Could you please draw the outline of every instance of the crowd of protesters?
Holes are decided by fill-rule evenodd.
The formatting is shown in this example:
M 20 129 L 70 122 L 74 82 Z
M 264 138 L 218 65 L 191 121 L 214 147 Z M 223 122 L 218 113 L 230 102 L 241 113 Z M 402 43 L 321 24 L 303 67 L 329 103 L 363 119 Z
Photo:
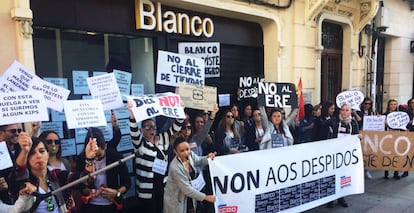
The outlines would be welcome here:
M 307 104 L 303 106 L 304 116 L 299 118 L 295 109 L 286 116 L 284 109 L 274 108 L 270 109 L 253 102 L 235 104 L 220 109 L 215 103 L 211 111 L 186 109 L 186 119 L 167 119 L 162 127 L 158 127 L 155 119 L 148 119 L 138 122 L 130 110 L 130 134 L 135 153 L 134 165 L 136 180 L 131 186 L 128 170 L 125 164 L 120 163 L 107 171 L 89 177 L 90 174 L 121 160 L 122 156 L 116 149 L 121 137 L 116 117 L 112 114 L 113 140 L 105 141 L 103 134 L 98 128 L 89 128 L 85 140 L 84 150 L 74 159 L 62 157 L 61 139 L 55 131 L 38 132 L 40 123 L 34 121 L 31 133 L 22 131 L 22 124 L 11 124 L 0 126 L 0 141 L 5 141 L 14 165 L 9 169 L 0 172 L 0 212 L 60 212 L 64 211 L 77 212 L 132 212 L 138 210 L 145 212 L 214 212 L 215 198 L 210 180 L 210 173 L 207 164 L 207 158 L 213 159 L 217 155 L 226 155 L 288 146 L 356 134 L 362 131 L 364 116 L 381 114 L 373 110 L 371 98 L 364 98 L 359 111 L 354 111 L 347 103 L 337 108 L 335 103 L 326 101 L 314 106 Z M 388 103 L 385 115 L 397 111 L 407 111 L 412 124 L 414 113 L 414 99 L 409 100 L 406 107 L 398 107 L 398 102 L 392 98 Z M 123 203 L 124 195 L 130 187 L 135 187 L 137 197 L 134 204 Z M 84 181 L 58 193 L 50 193 L 66 184 L 87 175 Z M 393 177 L 397 179 L 408 176 L 408 172 L 403 172 L 401 176 L 398 171 L 393 171 Z M 349 207 L 344 198 L 338 198 L 338 204 L 344 207 Z M 386 131 L 404 131 L 399 129 L 392 129 L 386 125 Z M 365 171 L 366 178 L 372 178 L 369 171 Z M 331 208 L 335 205 L 333 201 L 326 205 Z M 385 171 L 384 178 L 388 179 L 389 172 Z M 414 131 L 414 127 L 409 125 L 407 130 Z M 127 104 L 128 110 L 133 106 Z

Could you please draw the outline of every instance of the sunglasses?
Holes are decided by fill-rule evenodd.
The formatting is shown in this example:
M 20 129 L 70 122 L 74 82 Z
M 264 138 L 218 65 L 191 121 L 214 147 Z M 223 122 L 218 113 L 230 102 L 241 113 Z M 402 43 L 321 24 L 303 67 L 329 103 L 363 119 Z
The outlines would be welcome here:
M 192 126 L 185 126 L 186 129 L 191 130 Z
M 20 129 L 12 129 L 6 130 L 4 131 L 8 131 L 12 133 L 13 134 L 17 134 L 15 133 L 20 134 L 22 131 L 22 129 L 18 128 Z
M 59 139 L 55 140 L 54 140 L 48 139 L 50 140 L 46 140 L 46 143 L 49 145 L 53 143 L 54 142 L 56 144 L 60 144 L 60 140 Z
M 225 117 L 230 118 L 234 118 L 234 116 L 232 115 L 228 115 Z
M 207 112 L 204 112 L 203 115 L 209 115 L 211 113 Z
M 152 129 L 155 130 L 157 130 L 157 127 L 155 126 L 150 125 L 142 127 L 144 128 L 144 130 L 148 131 Z
M 371 105 L 371 103 L 367 102 L 363 104 L 367 105 Z

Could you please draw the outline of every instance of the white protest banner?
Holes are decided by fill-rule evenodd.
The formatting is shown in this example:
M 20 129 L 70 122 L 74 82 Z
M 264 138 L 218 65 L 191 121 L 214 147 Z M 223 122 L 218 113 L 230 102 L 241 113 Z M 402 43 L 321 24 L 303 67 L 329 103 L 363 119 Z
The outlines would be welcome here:
M 400 111 L 398 112 L 392 112 L 387 115 L 386 120 L 388 127 L 390 127 L 392 129 L 399 129 L 406 130 L 407 124 L 408 124 L 410 120 L 409 116 L 406 112 Z
M 49 119 L 48 113 L 46 105 L 45 100 L 42 93 L 37 91 L 17 91 L 19 92 L 0 93 L 0 106 L 1 110 L 0 121 L 0 125 L 29 122 L 36 121 L 48 121 Z
M 239 91 L 240 89 L 239 97 L 240 99 L 257 98 L 258 96 L 258 83 L 260 82 L 264 82 L 264 78 L 262 77 L 258 77 L 244 76 L 239 78 Z
M 102 105 L 100 100 L 93 99 L 91 100 L 68 100 L 64 102 L 64 110 L 67 122 L 68 129 L 81 128 L 96 127 L 101 126 L 105 126 L 107 125 Z
M 363 117 L 363 130 L 380 131 L 384 131 L 385 129 L 385 122 L 386 116 L 384 115 L 377 116 L 375 115 L 369 116 L 367 115 Z
M 179 82 L 184 82 L 193 84 L 198 85 L 204 85 L 205 79 L 204 66 L 204 62 L 201 58 L 197 58 L 189 56 L 163 51 L 158 51 L 157 76 L 156 83 L 158 84 L 176 87 L 178 86 Z
M 351 107 L 350 108 L 355 110 L 360 111 L 360 105 L 363 101 L 364 97 L 363 93 L 360 91 L 355 90 L 353 91 L 346 91 L 342 92 L 336 96 L 336 103 L 339 108 L 344 104 L 347 104 Z
M 289 108 L 294 109 L 298 107 L 298 98 L 296 92 L 296 88 L 295 84 L 291 83 L 283 83 L 263 82 L 258 82 L 258 91 L 259 95 L 258 100 L 258 104 L 261 106 L 271 107 L 284 108 Z
M 30 71 L 23 65 L 16 61 L 14 61 L 8 68 L 0 78 L 0 92 L 5 93 L 7 92 L 24 91 L 28 90 L 32 83 L 32 81 L 35 76 L 35 74 Z
M 70 90 L 64 88 L 53 84 L 40 78 L 36 76 L 33 80 L 33 83 L 30 88 L 32 90 L 38 91 L 43 93 L 47 106 L 48 107 L 55 110 L 59 112 L 63 112 L 63 101 L 67 100 L 68 97 L 70 93 Z
M 13 163 L 10 156 L 9 151 L 8 149 L 5 141 L 1 141 L 0 144 L 0 170 L 6 169 L 12 167 L 13 165 Z
M 130 95 L 131 86 L 132 74 L 128 72 L 114 69 L 113 72 L 115 76 L 121 94 L 126 95 Z
M 209 160 L 209 165 L 213 190 L 216 195 L 216 212 L 236 212 L 240 213 L 263 212 L 300 212 L 310 209 L 341 197 L 364 192 L 364 173 L 362 152 L 360 141 L 357 135 L 279 148 L 248 152 L 232 155 L 218 156 L 213 160 Z
M 179 95 L 172 93 L 160 93 L 153 96 L 127 96 L 127 101 L 133 105 L 132 111 L 135 117 L 136 121 L 141 121 L 150 118 L 162 115 L 167 117 L 183 119 L 185 118 L 184 108 L 181 104 L 181 100 Z
M 178 53 L 195 57 L 200 58 L 204 60 L 205 70 L 205 77 L 207 78 L 216 77 L 220 77 L 220 42 L 180 42 L 178 45 Z
M 87 82 L 93 99 L 97 99 L 101 101 L 104 110 L 108 110 L 123 107 L 124 105 L 122 101 L 122 97 L 115 78 L 114 73 L 109 73 L 107 74 L 101 75 L 87 78 Z
M 217 89 L 216 87 L 204 86 L 198 86 L 186 83 L 180 83 L 178 93 L 184 102 L 186 106 L 186 107 L 195 109 L 212 111 L 213 109 L 214 104 L 217 103 Z

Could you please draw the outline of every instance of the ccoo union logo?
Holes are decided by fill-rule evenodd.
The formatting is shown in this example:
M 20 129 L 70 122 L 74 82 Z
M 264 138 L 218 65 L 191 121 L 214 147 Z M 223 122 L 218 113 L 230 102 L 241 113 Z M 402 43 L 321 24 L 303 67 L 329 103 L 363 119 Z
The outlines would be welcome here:
M 227 206 L 225 203 L 224 205 L 220 205 L 218 208 L 218 212 L 221 213 L 237 213 L 238 211 L 238 206 Z

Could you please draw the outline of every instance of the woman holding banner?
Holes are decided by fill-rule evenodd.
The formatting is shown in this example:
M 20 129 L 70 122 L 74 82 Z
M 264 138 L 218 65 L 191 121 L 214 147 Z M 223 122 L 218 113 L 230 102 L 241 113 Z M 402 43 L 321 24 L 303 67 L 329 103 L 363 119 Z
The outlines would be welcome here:
M 349 105 L 347 104 L 343 104 L 340 109 L 339 117 L 338 115 L 339 120 L 334 120 L 331 124 L 332 133 L 329 136 L 329 138 L 335 138 L 346 137 L 346 136 L 359 134 L 359 129 L 358 124 L 356 120 L 352 118 L 351 113 L 351 109 Z M 344 197 L 338 199 L 338 204 L 342 206 L 343 207 L 348 207 L 348 203 L 345 201 Z M 328 208 L 333 208 L 334 204 L 334 201 L 332 201 L 328 203 Z
M 130 111 L 130 132 L 135 152 L 138 154 L 135 160 L 136 167 L 136 184 L 138 197 L 141 203 L 141 212 L 162 213 L 163 211 L 163 207 L 164 187 L 167 180 L 167 176 L 168 156 L 167 152 L 170 144 L 172 136 L 181 130 L 183 119 L 176 119 L 169 129 L 164 132 L 157 133 L 157 127 L 155 123 L 152 119 L 146 119 L 141 122 L 141 128 L 139 128 L 131 108 L 133 107 L 132 103 L 128 102 L 127 107 Z
M 207 195 L 199 191 L 204 187 L 203 186 L 202 174 L 197 171 L 196 167 L 205 166 L 208 164 L 207 158 L 214 159 L 215 155 L 214 153 L 209 153 L 207 157 L 200 157 L 190 150 L 190 147 L 187 141 L 182 137 L 178 137 L 174 143 L 174 152 L 176 156 L 171 162 L 168 174 L 168 181 L 166 185 L 164 197 L 164 213 L 188 213 L 190 212 L 195 213 L 197 209 L 196 201 L 206 201 L 212 203 L 216 200 L 214 195 Z
M 21 148 L 21 151 L 17 158 L 13 174 L 17 181 L 23 183 L 27 181 L 37 186 L 37 193 L 42 194 L 46 194 L 55 190 L 69 181 L 69 172 L 65 171 L 60 171 L 50 172 L 47 167 L 47 165 L 49 158 L 49 154 L 45 142 L 35 138 L 31 138 L 28 133 L 22 132 L 19 136 L 19 144 Z M 31 207 L 30 212 L 52 212 L 56 213 L 64 211 L 65 212 L 68 210 L 66 205 L 69 197 L 59 191 L 56 195 L 51 195 L 43 199 L 35 199 L 32 207 Z M 93 158 L 96 154 L 98 148 L 95 141 L 93 141 L 86 144 L 86 156 L 89 158 Z
M 124 164 L 120 164 L 117 166 L 112 168 L 106 172 L 100 173 L 88 180 L 81 189 L 82 195 L 82 199 L 84 203 L 81 212 L 93 212 L 106 213 L 119 212 L 123 207 L 122 205 L 123 195 L 128 190 L 131 185 L 127 166 Z M 94 170 L 99 170 L 109 165 L 122 159 L 122 155 L 116 151 L 116 149 L 107 147 L 107 143 L 101 130 L 92 126 L 88 131 L 84 141 L 86 145 L 83 151 L 79 155 L 77 159 L 77 170 L 80 172 L 84 171 L 88 167 L 93 167 Z M 92 141 L 96 141 L 98 149 L 94 157 L 89 157 L 86 152 L 87 146 Z

